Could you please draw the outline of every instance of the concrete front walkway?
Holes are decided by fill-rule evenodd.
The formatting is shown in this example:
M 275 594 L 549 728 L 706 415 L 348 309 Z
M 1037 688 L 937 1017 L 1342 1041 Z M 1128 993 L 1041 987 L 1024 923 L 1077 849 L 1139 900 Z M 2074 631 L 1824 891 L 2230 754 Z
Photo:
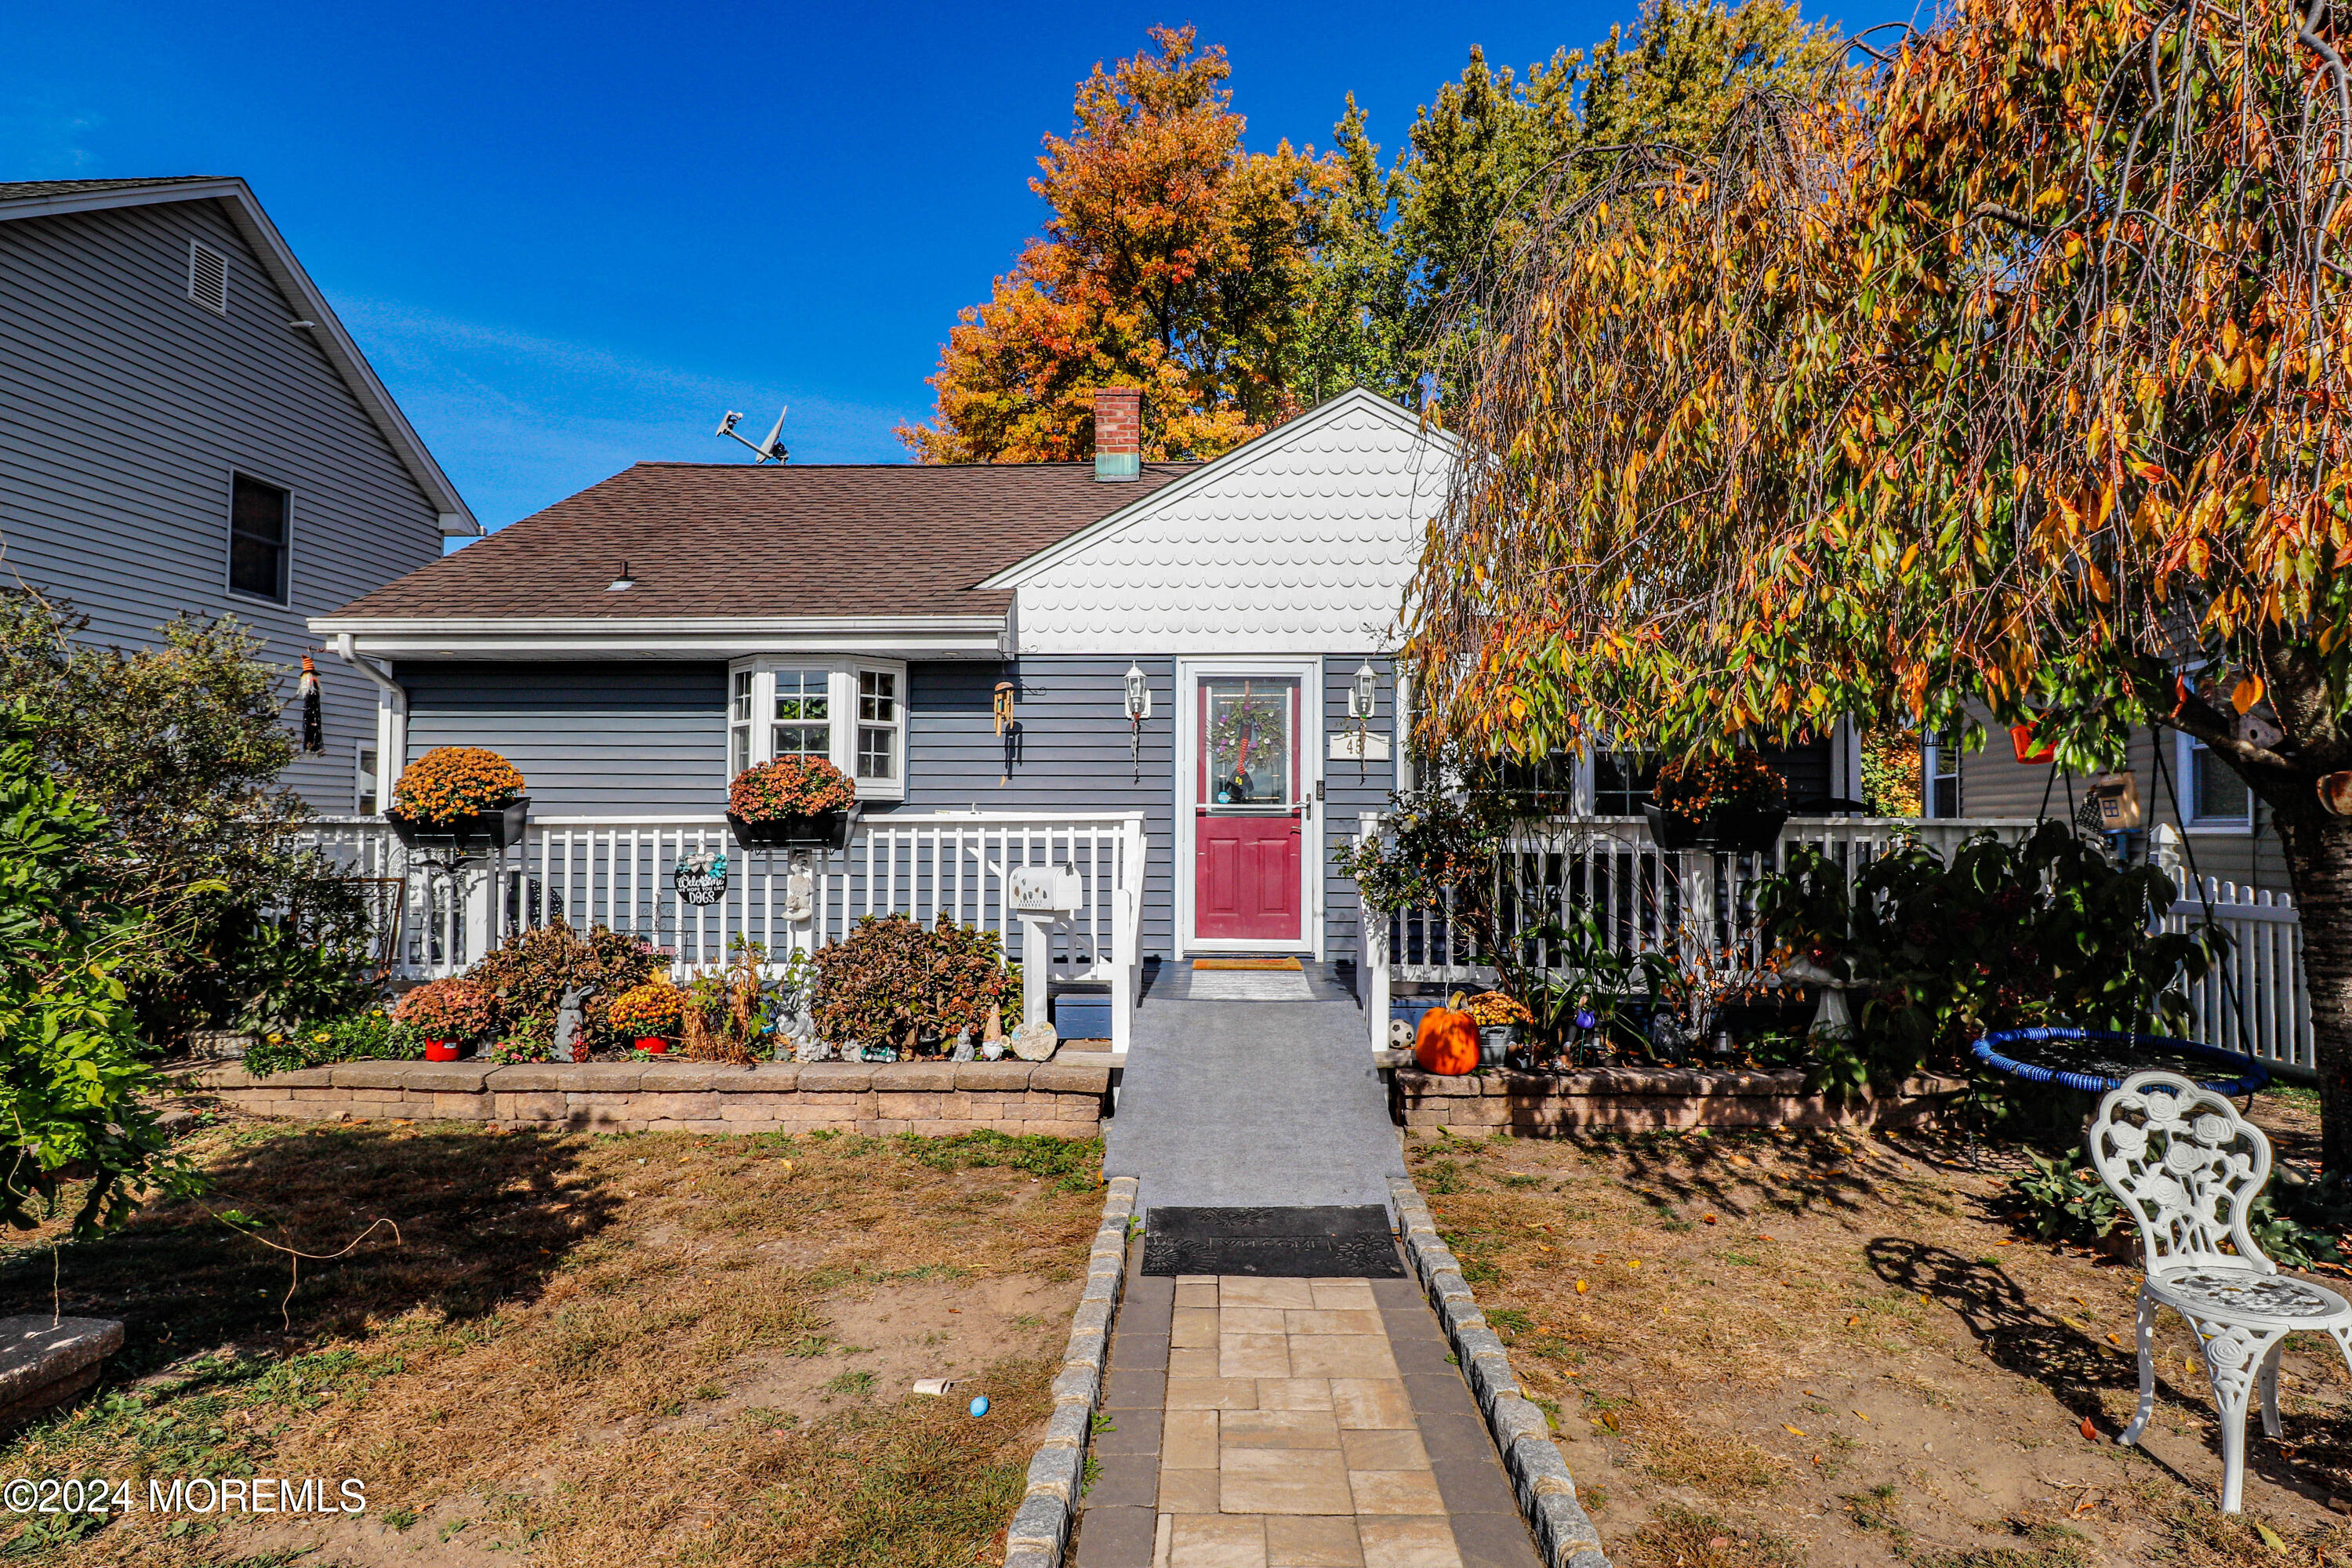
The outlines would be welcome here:
M 1144 1277 L 1131 1269 L 1115 1334 L 1101 1415 L 1108 1426 L 1093 1440 L 1100 1472 L 1084 1499 L 1076 1568 L 1538 1568 L 1535 1549 L 1483 1423 L 1429 1309 L 1408 1280 Z
M 1390 1205 L 1389 1176 L 1403 1174 L 1398 1134 L 1368 1045 L 1361 1011 L 1349 1000 L 1275 1003 L 1151 999 L 1137 1012 L 1116 1116 L 1106 1129 L 1106 1173 L 1139 1178 L 1139 1213 L 1156 1206 L 1250 1207 Z

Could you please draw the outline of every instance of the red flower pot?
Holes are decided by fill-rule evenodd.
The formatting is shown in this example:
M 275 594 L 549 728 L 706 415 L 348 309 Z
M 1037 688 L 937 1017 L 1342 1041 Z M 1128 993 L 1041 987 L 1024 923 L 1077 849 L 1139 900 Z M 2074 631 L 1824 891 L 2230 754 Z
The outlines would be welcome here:
M 425 1043 L 425 1059 L 436 1062 L 456 1061 L 459 1056 L 459 1047 L 457 1042 L 436 1039 L 427 1039 Z
M 635 1048 L 648 1054 L 663 1054 L 667 1052 L 669 1043 L 667 1038 L 656 1037 L 639 1037 L 635 1041 Z

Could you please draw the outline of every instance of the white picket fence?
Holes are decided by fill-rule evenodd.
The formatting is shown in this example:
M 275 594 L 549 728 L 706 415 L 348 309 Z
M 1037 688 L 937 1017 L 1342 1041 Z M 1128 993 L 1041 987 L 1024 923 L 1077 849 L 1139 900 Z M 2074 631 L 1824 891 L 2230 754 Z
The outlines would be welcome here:
M 677 974 L 726 963 L 738 939 L 762 946 L 772 964 L 838 941 L 864 915 L 906 914 L 927 925 L 941 916 L 1001 933 L 1008 957 L 1024 964 L 1025 1016 L 1044 1016 L 1047 983 L 1108 983 L 1113 1000 L 1113 1040 L 1123 1049 L 1141 979 L 1140 927 L 1146 844 L 1141 813 L 1093 815 L 947 813 L 861 817 L 843 851 L 764 850 L 741 846 L 722 816 L 534 817 L 522 842 L 501 856 L 475 855 L 452 867 L 425 851 L 407 851 L 380 817 L 319 818 L 307 825 L 305 839 L 374 892 L 380 951 L 392 975 L 424 980 L 464 972 L 504 932 L 562 921 L 582 931 L 597 924 L 638 936 L 667 952 Z M 1009 872 L 1031 865 L 1075 868 L 1084 898 L 1068 920 L 1026 920 L 1009 904 Z M 714 903 L 691 904 L 676 881 L 680 859 L 724 855 L 726 885 Z
M 1503 868 L 1516 930 L 1591 913 L 1608 947 L 1619 953 L 1664 952 L 1694 966 L 1703 963 L 1730 985 L 1760 972 L 1765 955 L 1754 917 L 1756 884 L 1798 847 L 1813 848 L 1851 872 L 1907 842 L 1919 842 L 1948 858 L 1967 837 L 1984 831 L 2019 841 L 2039 826 L 2039 818 L 1882 819 L 1853 817 L 1790 818 L 1768 854 L 1662 850 L 1641 817 L 1562 817 L 1506 843 Z M 2229 955 L 2216 973 L 2189 985 L 2190 1037 L 2255 1056 L 2291 1076 L 2307 1077 L 2315 1068 L 2309 1000 L 2302 966 L 2299 922 L 2290 899 L 2208 879 L 2204 898 L 2185 898 L 2172 906 L 2166 929 L 2184 931 L 2210 916 L 2231 937 Z M 1455 920 L 1451 893 L 1435 903 L 1387 919 L 1366 912 L 1363 961 L 1368 1029 L 1373 1049 L 1386 1048 L 1391 990 L 1399 982 L 1479 987 L 1493 984 L 1494 971 L 1474 962 L 1471 933 Z M 1360 841 L 1384 831 L 1381 813 L 1360 816 Z

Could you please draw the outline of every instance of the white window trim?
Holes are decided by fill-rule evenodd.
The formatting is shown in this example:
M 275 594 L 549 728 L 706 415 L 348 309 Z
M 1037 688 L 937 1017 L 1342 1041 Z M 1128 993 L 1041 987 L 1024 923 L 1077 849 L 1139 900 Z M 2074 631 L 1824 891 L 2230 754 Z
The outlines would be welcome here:
M 1922 820 L 1938 820 L 1934 816 L 1935 785 L 1939 776 L 1953 779 L 1956 810 L 1952 821 L 1965 815 L 1965 805 L 1960 799 L 1964 751 L 1958 744 L 1946 745 L 1938 743 L 1937 731 L 1923 728 L 1921 734 L 1920 756 L 1921 760 Z M 1946 763 L 1949 763 L 1950 772 L 1938 773 Z
M 2173 787 L 2179 807 L 2181 831 L 2188 833 L 2216 836 L 2247 836 L 2254 830 L 2254 797 L 2249 790 L 2247 809 L 2242 816 L 2202 817 L 2196 816 L 2195 754 L 2200 743 L 2186 732 L 2176 731 Z
M 829 761 L 852 780 L 862 801 L 899 802 L 906 798 L 908 759 L 908 665 L 903 661 L 881 658 L 773 654 L 733 660 L 730 663 L 724 718 L 729 768 L 733 767 L 733 701 L 736 674 L 751 673 L 750 763 L 753 766 L 770 760 L 775 695 L 774 674 L 779 669 L 823 669 L 827 675 Z M 866 670 L 894 674 L 898 690 L 894 741 L 896 777 L 889 780 L 859 779 L 856 773 L 859 675 Z
M 353 745 L 353 811 L 356 816 L 380 815 L 385 801 L 383 779 L 382 752 L 375 736 L 354 737 Z M 377 763 L 373 771 L 367 766 L 367 756 L 371 752 L 376 753 Z M 374 796 L 374 811 L 368 811 L 365 796 Z

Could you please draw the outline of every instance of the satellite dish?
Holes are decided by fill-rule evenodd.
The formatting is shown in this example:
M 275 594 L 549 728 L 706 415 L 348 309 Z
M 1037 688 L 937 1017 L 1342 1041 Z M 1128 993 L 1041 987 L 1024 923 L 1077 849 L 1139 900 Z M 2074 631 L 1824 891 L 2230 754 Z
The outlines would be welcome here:
M 743 416 L 738 412 L 726 412 L 715 434 L 719 437 L 732 438 L 756 453 L 755 464 L 772 460 L 781 464 L 787 461 L 790 454 L 780 439 L 782 427 L 788 412 L 788 406 L 780 410 L 778 419 L 763 441 L 756 443 L 738 433 L 735 426 Z

